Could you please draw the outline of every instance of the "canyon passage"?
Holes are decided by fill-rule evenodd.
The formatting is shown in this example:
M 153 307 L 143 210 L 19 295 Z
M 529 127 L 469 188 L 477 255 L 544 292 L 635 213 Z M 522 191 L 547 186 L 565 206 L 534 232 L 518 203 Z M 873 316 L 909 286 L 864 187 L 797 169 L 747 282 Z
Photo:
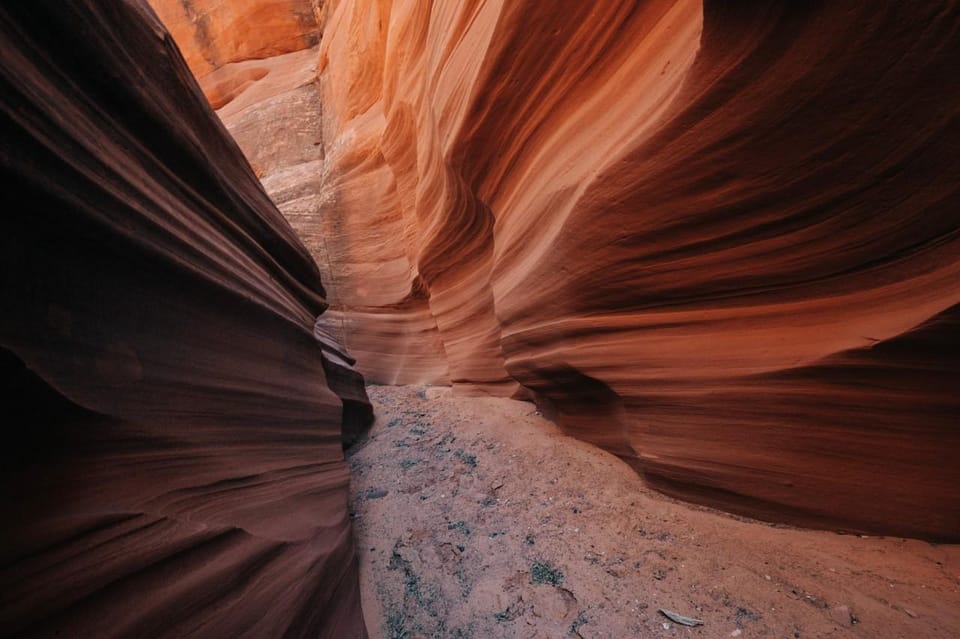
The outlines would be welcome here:
M 0 635 L 9 636 L 627 637 L 632 636 L 954 637 L 960 630 L 960 427 L 960 81 L 960 7 L 947 3 L 643 1 L 217 0 L 43 0 L 0 7 L 0 166 L 8 231 L 2 237 L 3 314 L 0 349 L 9 412 L 0 598 Z

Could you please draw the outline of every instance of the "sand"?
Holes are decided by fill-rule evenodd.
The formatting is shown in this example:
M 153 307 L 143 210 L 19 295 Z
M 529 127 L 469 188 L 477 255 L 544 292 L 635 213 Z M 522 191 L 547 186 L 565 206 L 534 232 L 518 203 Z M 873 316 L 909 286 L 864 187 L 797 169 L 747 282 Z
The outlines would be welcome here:
M 445 387 L 368 387 L 378 417 L 368 437 L 347 452 L 352 476 L 352 515 L 358 540 L 364 615 L 372 637 L 408 638 L 425 637 L 742 637 L 813 638 L 817 637 L 952 638 L 960 634 L 960 547 L 899 538 L 868 537 L 799 529 L 754 521 L 675 501 L 651 490 L 626 464 L 602 450 L 564 435 L 531 404 L 504 399 L 460 397 Z M 692 629 L 667 619 L 661 608 L 703 621 Z

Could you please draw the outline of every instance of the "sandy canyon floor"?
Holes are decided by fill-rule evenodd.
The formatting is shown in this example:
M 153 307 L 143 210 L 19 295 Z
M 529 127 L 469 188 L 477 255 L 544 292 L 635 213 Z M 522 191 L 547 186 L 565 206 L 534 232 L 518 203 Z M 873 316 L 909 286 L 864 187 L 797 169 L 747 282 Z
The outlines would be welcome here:
M 352 513 L 358 538 L 364 612 L 371 636 L 397 639 L 427 637 L 482 638 L 771 637 L 793 639 L 827 637 L 954 638 L 960 635 L 960 547 L 896 538 L 863 537 L 769 525 L 681 503 L 651 491 L 631 469 L 614 456 L 566 436 L 538 414 L 532 404 L 501 399 L 458 397 L 445 388 L 372 386 L 368 389 L 378 417 L 368 437 L 347 452 L 352 474 Z M 703 621 L 691 628 L 666 618 L 660 608 Z

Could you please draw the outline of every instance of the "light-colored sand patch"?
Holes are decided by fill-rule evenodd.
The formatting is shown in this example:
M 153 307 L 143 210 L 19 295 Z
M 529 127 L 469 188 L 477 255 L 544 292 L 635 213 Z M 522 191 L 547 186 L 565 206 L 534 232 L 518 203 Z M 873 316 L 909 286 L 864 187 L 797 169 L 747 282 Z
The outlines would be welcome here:
M 349 452 L 365 614 L 371 637 L 407 638 L 428 637 L 550 637 L 768 637 L 800 639 L 826 637 L 955 638 L 960 632 L 960 547 L 894 538 L 869 538 L 772 526 L 682 504 L 652 492 L 628 466 L 609 454 L 566 436 L 536 413 L 534 405 L 502 399 L 456 397 L 443 388 L 373 386 L 368 388 L 378 416 L 368 439 Z M 667 619 L 660 607 L 703 620 L 704 625 L 690 629 Z

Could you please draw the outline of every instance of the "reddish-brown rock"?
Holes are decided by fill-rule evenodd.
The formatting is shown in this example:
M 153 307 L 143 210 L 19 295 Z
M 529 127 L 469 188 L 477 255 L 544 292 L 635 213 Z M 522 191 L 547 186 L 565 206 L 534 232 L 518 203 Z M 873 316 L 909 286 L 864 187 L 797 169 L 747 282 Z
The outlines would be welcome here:
M 443 379 L 420 364 L 431 356 L 447 361 L 450 381 L 484 385 L 515 380 L 552 404 L 566 429 L 621 454 L 668 492 L 748 514 L 797 523 L 956 539 L 960 533 L 960 428 L 960 364 L 956 307 L 960 299 L 960 188 L 955 166 L 960 151 L 957 29 L 960 11 L 935 4 L 650 1 L 646 2 L 406 2 L 376 6 L 342 0 L 329 2 L 320 60 L 329 184 L 349 227 L 327 247 L 330 260 L 342 275 L 337 294 L 352 349 L 369 377 L 385 381 Z M 412 309 L 428 309 L 437 331 L 423 331 Z
M 196 76 L 201 77 L 225 65 L 252 59 L 266 58 L 305 49 L 316 45 L 320 38 L 320 27 L 317 21 L 318 0 L 149 0 L 151 4 L 176 41 L 186 61 Z
M 208 106 L 167 32 L 145 3 L 61 0 L 4 4 L 0 11 L 0 167 L 5 228 L 0 237 L 0 273 L 5 309 L 0 319 L 0 366 L 4 381 L 3 529 L 0 556 L 0 636 L 250 636 L 364 636 L 341 444 L 369 421 L 370 410 L 361 379 L 343 350 L 315 322 L 326 306 L 317 266 L 263 190 L 241 153 Z
M 960 536 L 960 469 L 952 460 L 960 453 L 960 365 L 955 310 L 960 302 L 960 187 L 954 166 L 960 150 L 957 122 L 960 10 L 936 5 L 671 0 L 574 2 L 405 0 L 388 3 L 328 0 L 318 13 L 323 32 L 318 59 L 319 103 L 314 105 L 310 50 L 224 66 L 203 76 L 205 91 L 324 271 L 332 305 L 320 325 L 348 346 L 369 379 L 386 383 L 435 382 L 505 394 L 533 392 L 569 432 L 621 454 L 656 485 L 674 494 L 744 513 L 797 523 L 956 539 Z

